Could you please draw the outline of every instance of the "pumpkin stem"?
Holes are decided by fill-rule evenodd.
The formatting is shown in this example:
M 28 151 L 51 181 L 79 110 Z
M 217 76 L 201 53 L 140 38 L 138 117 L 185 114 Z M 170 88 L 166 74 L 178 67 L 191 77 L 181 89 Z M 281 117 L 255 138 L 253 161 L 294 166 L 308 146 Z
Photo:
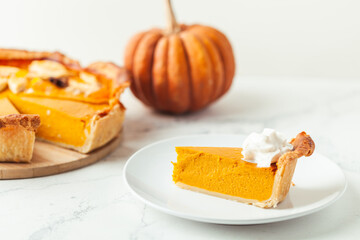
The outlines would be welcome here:
M 175 16 L 172 8 L 171 1 L 172 0 L 165 0 L 166 5 L 167 19 L 167 26 L 166 33 L 169 34 L 175 33 L 180 31 L 180 28 L 175 18 Z

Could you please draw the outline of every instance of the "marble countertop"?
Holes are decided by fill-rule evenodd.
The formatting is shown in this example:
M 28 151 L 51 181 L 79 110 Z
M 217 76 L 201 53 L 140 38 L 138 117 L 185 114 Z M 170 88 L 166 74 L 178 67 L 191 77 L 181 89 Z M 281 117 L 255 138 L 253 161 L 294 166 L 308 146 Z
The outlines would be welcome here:
M 31 240 L 56 239 L 191 239 L 281 239 L 359 239 L 360 235 L 360 167 L 359 136 L 360 130 L 360 80 L 298 78 L 286 77 L 241 77 L 236 79 L 231 91 L 219 101 L 203 111 L 191 115 L 175 116 L 159 114 L 145 107 L 127 91 L 121 98 L 128 110 L 125 123 L 124 140 L 117 150 L 101 161 L 85 168 L 53 176 L 20 180 L 0 180 L 0 239 L 27 239 Z M 132 195 L 124 184 L 122 171 L 127 159 L 140 148 L 155 141 L 176 136 L 198 133 L 208 134 L 217 133 L 247 134 L 253 131 L 260 131 L 265 127 L 275 128 L 289 137 L 304 129 L 315 139 L 317 151 L 330 158 L 344 170 L 348 181 L 348 187 L 343 197 L 329 207 L 314 214 L 288 221 L 269 224 L 248 226 L 229 226 L 200 223 L 182 219 L 164 214 L 145 205 Z

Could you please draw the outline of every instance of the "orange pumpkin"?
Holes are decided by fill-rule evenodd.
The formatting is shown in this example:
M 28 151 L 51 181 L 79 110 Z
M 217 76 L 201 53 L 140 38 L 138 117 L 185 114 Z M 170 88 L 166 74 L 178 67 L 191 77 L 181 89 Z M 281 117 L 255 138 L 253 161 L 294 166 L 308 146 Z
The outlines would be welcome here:
M 136 34 L 129 42 L 125 51 L 125 66 L 131 75 L 131 89 L 134 95 L 145 104 L 161 111 L 178 114 L 195 111 L 204 108 L 226 93 L 230 87 L 235 73 L 235 61 L 231 45 L 225 35 L 212 27 L 200 25 L 181 25 L 177 24 L 171 7 L 170 0 L 167 0 L 168 24 L 168 29 L 164 31 L 160 29 L 154 29 Z

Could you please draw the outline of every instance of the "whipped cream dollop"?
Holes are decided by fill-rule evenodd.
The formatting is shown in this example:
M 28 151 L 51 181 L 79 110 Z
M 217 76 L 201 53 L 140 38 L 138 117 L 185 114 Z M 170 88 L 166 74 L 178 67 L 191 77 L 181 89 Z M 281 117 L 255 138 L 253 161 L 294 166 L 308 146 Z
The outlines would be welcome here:
M 282 136 L 282 134 L 272 129 L 265 128 L 262 133 L 251 133 L 245 140 L 243 144 L 243 150 L 242 152 L 244 156 L 244 160 L 251 162 L 256 163 L 258 167 L 269 167 L 273 163 L 277 161 L 281 155 L 293 149 L 293 147 L 287 140 L 287 139 Z

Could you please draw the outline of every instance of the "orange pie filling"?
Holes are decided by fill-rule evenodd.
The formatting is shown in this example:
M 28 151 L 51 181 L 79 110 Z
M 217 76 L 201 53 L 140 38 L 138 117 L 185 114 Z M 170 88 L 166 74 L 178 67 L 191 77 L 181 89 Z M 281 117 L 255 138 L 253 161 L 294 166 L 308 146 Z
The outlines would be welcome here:
M 209 191 L 252 200 L 263 201 L 269 199 L 272 194 L 276 169 L 276 164 L 272 164 L 270 167 L 262 168 L 257 168 L 256 164 L 244 161 L 241 148 L 228 148 L 192 147 L 175 147 L 178 154 L 177 163 L 174 163 L 173 180 L 176 183 L 180 182 L 184 184 Z
M 42 120 L 42 122 L 37 132 L 37 136 L 41 138 L 49 141 L 67 144 L 75 146 L 83 146 L 87 138 L 87 136 L 90 132 L 90 123 L 95 114 L 109 110 L 109 105 L 105 104 L 93 104 L 80 102 L 76 102 L 68 100 L 63 100 L 47 98 L 21 96 L 13 94 L 9 94 L 8 96 L 17 109 L 22 113 L 31 114 L 38 114 Z

